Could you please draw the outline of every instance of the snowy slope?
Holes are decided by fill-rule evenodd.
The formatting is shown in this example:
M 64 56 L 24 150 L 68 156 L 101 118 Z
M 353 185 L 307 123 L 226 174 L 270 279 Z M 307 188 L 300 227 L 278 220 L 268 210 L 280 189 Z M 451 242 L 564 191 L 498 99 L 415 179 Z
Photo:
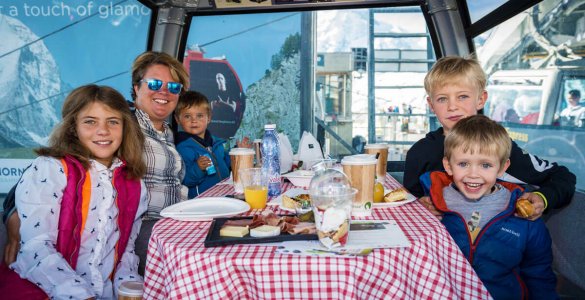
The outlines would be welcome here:
M 46 144 L 49 135 L 53 127 L 60 119 L 54 106 L 61 105 L 63 96 L 61 94 L 63 84 L 59 75 L 59 70 L 51 54 L 42 41 L 26 45 L 39 38 L 32 31 L 18 20 L 4 15 L 0 15 L 0 35 L 3 39 L 0 48 L 0 82 L 3 86 L 0 90 L 0 146 L 4 148 L 21 147 L 35 147 Z M 6 54 L 18 48 L 18 50 L 6 55 Z

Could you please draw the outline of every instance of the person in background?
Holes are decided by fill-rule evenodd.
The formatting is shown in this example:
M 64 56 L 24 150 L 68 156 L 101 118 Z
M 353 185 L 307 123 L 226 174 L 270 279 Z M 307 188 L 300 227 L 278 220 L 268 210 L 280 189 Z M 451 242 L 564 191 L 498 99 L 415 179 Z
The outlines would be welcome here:
M 176 142 L 176 146 L 178 151 L 186 165 L 186 173 L 183 184 L 189 188 L 188 198 L 194 198 L 222 180 L 230 176 L 230 158 L 225 149 L 226 140 L 215 137 L 206 129 L 212 118 L 211 109 L 208 99 L 201 93 L 194 91 L 187 91 L 180 97 L 175 112 L 175 118 L 178 124 L 180 124 L 183 130 L 177 133 Z M 207 170 L 210 166 L 214 166 L 214 172 L 208 172 Z
M 217 99 L 211 103 L 211 109 L 221 109 L 221 106 L 229 107 L 234 114 L 237 106 L 236 99 L 231 99 L 227 89 L 226 81 L 225 76 L 221 73 L 216 73 L 216 81 L 218 85 L 218 92 Z
M 412 146 L 407 153 L 405 164 L 404 185 L 414 196 L 420 197 L 419 201 L 434 214 L 440 218 L 442 214 L 433 206 L 428 197 L 424 197 L 423 189 L 418 178 L 427 171 L 443 170 L 442 162 L 445 137 L 460 119 L 470 116 L 475 115 L 483 108 L 488 96 L 486 89 L 487 78 L 476 59 L 452 56 L 439 59 L 425 77 L 424 86 L 428 95 L 427 100 L 428 105 L 436 115 L 442 127 L 428 134 Z M 534 191 L 525 193 L 523 197 L 528 199 L 535 207 L 534 214 L 528 218 L 534 220 L 542 215 L 543 211 L 549 208 L 559 208 L 569 203 L 575 191 L 576 177 L 565 167 L 539 158 L 521 149 L 516 143 L 512 142 L 512 147 L 510 159 L 510 166 L 500 179 L 517 183 L 538 186 Z
M 446 172 L 436 171 L 425 173 L 421 178 L 426 193 L 434 204 L 443 214 L 442 222 L 461 250 L 470 262 L 494 299 L 557 299 L 556 289 L 556 278 L 552 270 L 552 240 L 542 218 L 531 221 L 514 216 L 517 201 L 523 192 L 518 185 L 496 180 L 502 176 L 510 164 L 511 141 L 506 130 L 495 122 L 482 115 L 475 115 L 462 119 L 456 123 L 446 136 L 442 162 Z
M 62 111 L 62 121 L 52 133 L 48 147 L 37 149 L 36 153 L 40 155 L 25 172 L 17 184 L 15 195 L 15 203 L 21 223 L 19 227 L 22 243 L 15 262 L 11 264 L 9 269 L 3 264 L 0 273 L 0 292 L 5 299 L 40 299 L 49 297 L 53 299 L 72 299 L 115 298 L 118 286 L 125 281 L 142 281 L 137 272 L 139 258 L 134 253 L 134 243 L 141 225 L 141 216 L 147 209 L 147 196 L 145 184 L 140 180 L 146 170 L 141 154 L 144 143 L 142 134 L 124 97 L 114 89 L 105 86 L 87 85 L 73 90 L 65 100 Z
M 581 94 L 579 90 L 573 89 L 568 92 L 567 98 L 567 102 L 568 106 L 560 112 L 560 117 L 561 125 L 568 126 L 585 127 L 585 106 L 582 106 L 580 103 Z

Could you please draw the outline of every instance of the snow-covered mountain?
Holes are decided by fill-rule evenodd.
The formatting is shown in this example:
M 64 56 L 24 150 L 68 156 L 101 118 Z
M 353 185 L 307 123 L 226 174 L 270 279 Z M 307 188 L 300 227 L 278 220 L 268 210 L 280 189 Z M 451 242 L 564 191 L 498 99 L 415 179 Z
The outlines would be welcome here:
M 283 61 L 281 67 L 250 86 L 247 90 L 246 108 L 241 126 L 236 135 L 237 137 L 247 136 L 251 138 L 261 138 L 264 133 L 264 125 L 272 123 L 277 124 L 277 131 L 285 131 L 294 149 L 296 149 L 301 135 L 300 130 L 300 112 L 298 108 L 300 107 L 300 93 L 299 89 L 300 81 L 300 55 L 297 53 L 291 57 Z
M 0 147 L 4 148 L 23 147 L 36 147 L 40 145 L 45 145 L 53 127 L 60 119 L 58 112 L 64 97 L 61 93 L 64 85 L 60 78 L 60 74 L 57 64 L 49 51 L 42 41 L 23 46 L 39 38 L 30 29 L 17 19 L 0 14 L 0 36 L 3 40 L 0 44 L 0 92 Z M 18 50 L 6 55 L 5 54 L 18 48 Z
M 368 10 L 352 10 L 322 11 L 317 13 L 317 52 L 323 53 L 340 52 L 350 52 L 352 47 L 368 47 Z

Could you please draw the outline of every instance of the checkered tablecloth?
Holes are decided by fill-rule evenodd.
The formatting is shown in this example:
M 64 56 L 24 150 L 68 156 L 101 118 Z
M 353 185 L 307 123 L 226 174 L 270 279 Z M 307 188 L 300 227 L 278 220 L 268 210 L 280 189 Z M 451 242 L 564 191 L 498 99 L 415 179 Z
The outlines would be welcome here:
M 205 248 L 203 243 L 212 222 L 183 222 L 170 219 L 160 220 L 153 229 L 149 244 L 145 275 L 144 299 L 486 299 L 491 298 L 486 289 L 441 223 L 416 201 L 399 207 L 374 209 L 372 219 L 396 220 L 411 243 L 409 248 L 377 249 L 367 256 L 351 258 L 319 257 L 275 254 L 272 246 L 245 245 Z M 201 196 L 216 196 L 233 194 L 232 185 L 217 185 Z M 395 188 L 401 185 L 388 175 L 385 180 L 385 186 Z M 279 213 L 285 213 L 274 206 L 267 206 Z M 290 184 L 285 182 L 284 189 L 291 188 Z M 253 211 L 247 214 L 259 213 Z

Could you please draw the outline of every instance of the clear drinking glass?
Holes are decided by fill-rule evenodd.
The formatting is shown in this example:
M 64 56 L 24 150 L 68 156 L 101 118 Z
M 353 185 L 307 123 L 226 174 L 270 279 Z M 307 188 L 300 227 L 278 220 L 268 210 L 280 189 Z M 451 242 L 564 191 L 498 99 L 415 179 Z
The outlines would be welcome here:
M 261 168 L 249 168 L 240 170 L 240 175 L 244 189 L 244 193 L 245 201 L 249 204 L 252 209 L 262 209 L 266 207 L 268 196 L 268 178 L 267 174 L 263 173 Z

